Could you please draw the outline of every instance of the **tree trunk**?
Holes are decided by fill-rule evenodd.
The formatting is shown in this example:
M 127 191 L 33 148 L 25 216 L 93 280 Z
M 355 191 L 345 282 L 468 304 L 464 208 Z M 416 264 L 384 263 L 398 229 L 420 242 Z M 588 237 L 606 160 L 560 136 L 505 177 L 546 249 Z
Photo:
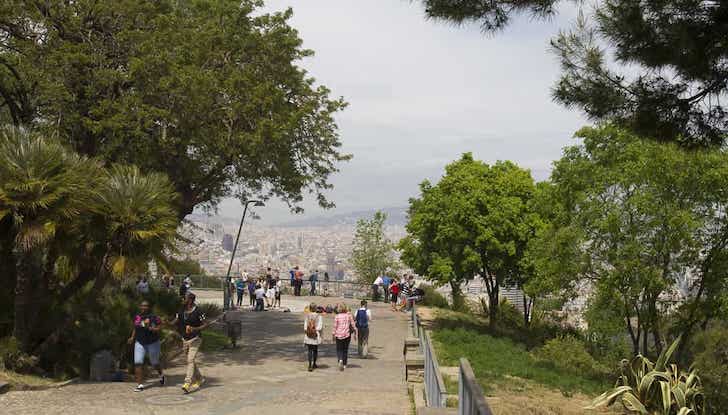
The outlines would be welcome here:
M 460 280 L 453 280 L 449 282 L 451 289 L 451 293 L 453 304 L 453 310 L 461 310 L 464 302 L 463 294 L 460 285 Z
M 489 326 L 492 328 L 497 325 L 499 310 L 499 287 L 495 283 L 488 294 L 489 298 Z
M 529 328 L 530 324 L 531 318 L 531 313 L 533 305 L 534 300 L 530 298 L 527 297 L 524 292 L 523 296 L 523 300 L 524 308 L 523 312 L 524 318 L 524 326 Z

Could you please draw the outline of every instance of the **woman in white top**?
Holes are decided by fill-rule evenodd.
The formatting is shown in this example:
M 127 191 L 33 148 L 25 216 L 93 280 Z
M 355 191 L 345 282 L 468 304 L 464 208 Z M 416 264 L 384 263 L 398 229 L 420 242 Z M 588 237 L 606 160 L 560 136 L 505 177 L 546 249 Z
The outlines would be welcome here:
M 323 317 L 317 313 L 317 307 L 315 303 L 311 303 L 309 306 L 309 312 L 304 320 L 304 343 L 307 347 L 308 351 L 308 371 L 312 371 L 317 368 L 316 364 L 318 352 L 318 347 L 322 342 L 321 333 L 323 329 Z

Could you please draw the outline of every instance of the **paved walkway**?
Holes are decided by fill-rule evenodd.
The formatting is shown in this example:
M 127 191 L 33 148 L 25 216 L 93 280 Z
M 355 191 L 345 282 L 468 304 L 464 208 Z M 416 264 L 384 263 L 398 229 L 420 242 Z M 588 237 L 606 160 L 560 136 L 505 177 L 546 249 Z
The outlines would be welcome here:
M 46 414 L 96 414 L 109 415 L 132 414 L 208 414 L 219 415 L 248 414 L 265 415 L 346 414 L 407 414 L 410 408 L 404 378 L 402 350 L 407 324 L 404 314 L 391 312 L 384 305 L 376 304 L 371 307 L 373 314 L 370 342 L 371 355 L 369 359 L 350 358 L 349 367 L 344 373 L 337 370 L 335 349 L 330 339 L 332 317 L 325 317 L 325 344 L 320 347 L 319 358 L 320 369 L 311 373 L 307 372 L 305 350 L 302 344 L 303 321 L 301 313 L 263 312 L 244 312 L 242 347 L 234 351 L 223 351 L 205 354 L 200 360 L 201 370 L 208 380 L 201 390 L 184 396 L 179 388 L 183 380 L 184 366 L 179 364 L 167 370 L 169 386 L 150 388 L 141 393 L 132 392 L 133 383 L 81 383 L 54 390 L 25 392 L 11 392 L 0 396 L 0 412 L 17 415 Z M 341 300 L 316 298 L 317 303 L 326 304 Z M 355 354 L 356 344 L 350 350 Z

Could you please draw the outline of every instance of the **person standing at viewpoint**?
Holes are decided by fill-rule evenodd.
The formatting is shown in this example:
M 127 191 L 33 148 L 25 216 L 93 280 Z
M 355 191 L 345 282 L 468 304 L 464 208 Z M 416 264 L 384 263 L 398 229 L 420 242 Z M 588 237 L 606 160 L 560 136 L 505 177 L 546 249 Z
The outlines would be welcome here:
M 186 394 L 199 389 L 204 380 L 196 363 L 196 358 L 202 342 L 201 333 L 207 326 L 205 313 L 196 306 L 195 302 L 196 296 L 190 292 L 186 294 L 185 303 L 177 314 L 171 324 L 177 326 L 179 334 L 182 336 L 183 352 L 186 356 L 187 364 L 185 380 L 182 389 Z
M 352 335 L 357 336 L 357 329 L 353 318 L 346 305 L 341 303 L 336 306 L 332 337 L 336 344 L 338 364 L 339 370 L 342 371 L 347 368 L 348 358 L 348 351 Z

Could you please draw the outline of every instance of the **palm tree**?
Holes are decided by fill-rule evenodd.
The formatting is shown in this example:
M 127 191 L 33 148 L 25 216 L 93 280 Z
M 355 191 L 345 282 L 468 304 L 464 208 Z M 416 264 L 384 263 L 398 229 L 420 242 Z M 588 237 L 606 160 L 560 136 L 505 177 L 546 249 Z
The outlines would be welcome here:
M 33 282 L 38 280 L 46 264 L 54 264 L 56 255 L 47 249 L 57 232 L 79 215 L 89 200 L 94 180 L 99 176 L 100 167 L 97 163 L 66 149 L 58 142 L 21 128 L 3 127 L 0 131 L 0 220 L 5 228 L 3 244 L 13 248 L 2 251 L 10 254 L 12 258 L 2 258 L 3 261 L 11 261 L 15 266 L 14 321 L 13 333 L 24 350 L 29 350 L 31 341 L 31 316 L 34 309 Z
M 170 182 L 165 175 L 157 173 L 142 174 L 136 166 L 115 165 L 111 167 L 98 188 L 91 209 L 98 222 L 98 229 L 104 230 L 107 247 L 104 264 L 108 276 L 122 276 L 128 260 L 143 261 L 155 260 L 163 262 L 165 254 L 173 250 L 178 236 L 177 229 L 179 223 L 175 206 L 176 194 Z

